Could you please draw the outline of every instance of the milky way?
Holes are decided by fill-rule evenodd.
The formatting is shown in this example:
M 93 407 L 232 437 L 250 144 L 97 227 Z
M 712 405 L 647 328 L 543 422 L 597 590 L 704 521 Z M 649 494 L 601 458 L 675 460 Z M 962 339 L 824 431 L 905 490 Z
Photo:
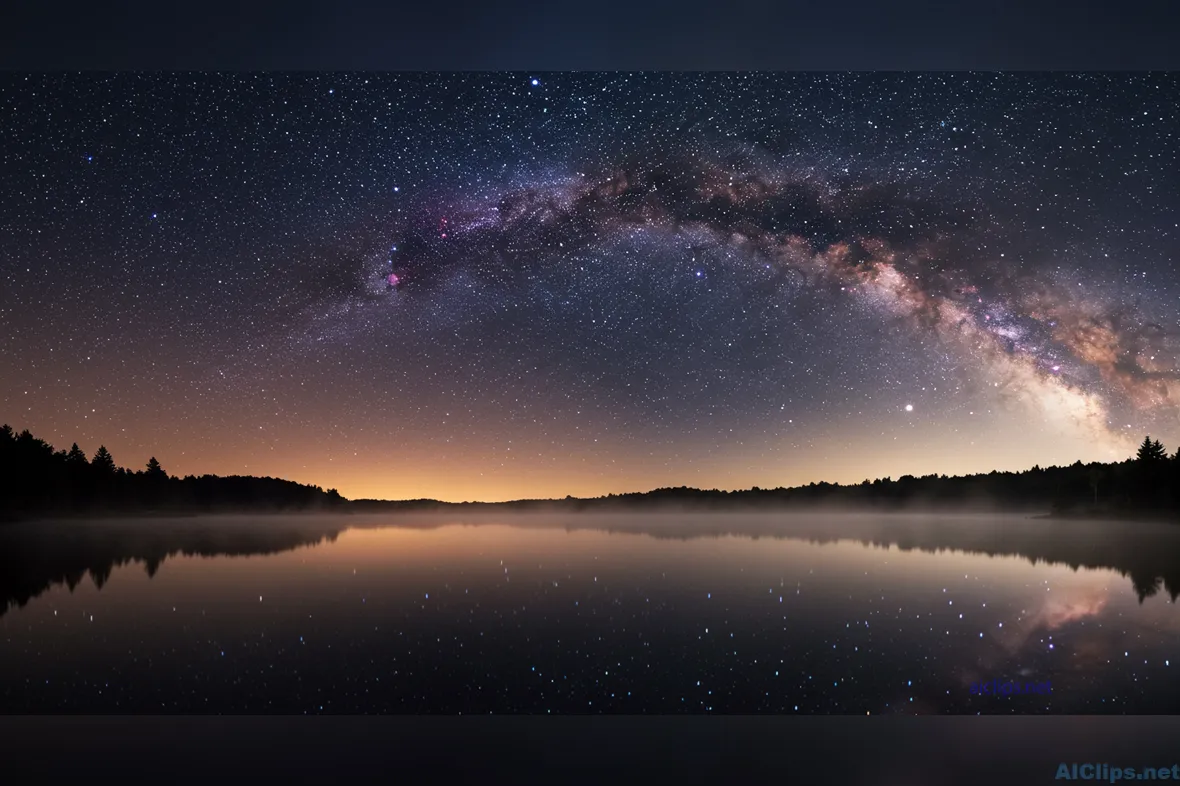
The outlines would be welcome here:
M 536 270 L 588 248 L 600 256 L 611 239 L 637 233 L 650 235 L 671 249 L 722 248 L 735 250 L 738 264 L 804 275 L 813 287 L 839 283 L 841 290 L 903 318 L 913 330 L 931 330 L 1001 385 L 1053 415 L 1064 415 L 1096 437 L 1122 446 L 1129 436 L 1111 428 L 1104 393 L 1148 410 L 1165 409 L 1174 417 L 1180 394 L 1175 366 L 1177 334 L 1136 314 L 1107 312 L 1104 305 L 1056 292 L 1052 282 L 1032 274 L 1013 285 L 1014 272 L 1004 266 L 986 273 L 1007 290 L 985 301 L 975 283 L 954 285 L 981 277 L 939 244 L 939 237 L 963 227 L 962 216 L 933 205 L 911 200 L 878 185 L 824 181 L 809 173 L 769 174 L 755 166 L 720 168 L 686 160 L 660 165 L 636 165 L 560 183 L 526 187 L 477 203 L 458 206 L 429 229 L 407 230 L 395 245 L 391 260 L 424 288 L 453 274 L 456 267 L 479 278 L 536 278 Z M 1086 372 L 1094 370 L 1106 386 L 1087 384 Z
M 118 455 L 153 450 L 176 469 L 280 474 L 372 496 L 504 497 L 632 490 L 665 484 L 734 487 L 1120 458 L 1147 432 L 1180 441 L 1177 296 L 1177 79 L 1168 76 L 648 74 L 11 77 L 0 96 L 16 133 L 5 148 L 3 230 L 2 355 L 19 371 L 0 386 L 6 419 L 69 440 L 106 441 Z

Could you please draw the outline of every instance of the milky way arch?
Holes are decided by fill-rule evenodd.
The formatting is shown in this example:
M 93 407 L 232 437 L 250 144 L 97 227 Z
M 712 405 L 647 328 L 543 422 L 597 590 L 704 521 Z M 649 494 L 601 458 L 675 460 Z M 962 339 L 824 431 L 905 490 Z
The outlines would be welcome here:
M 634 161 L 593 173 L 526 184 L 486 197 L 441 200 L 399 227 L 384 277 L 393 275 L 412 292 L 427 293 L 459 269 L 478 278 L 501 280 L 525 277 L 559 257 L 595 249 L 629 232 L 651 233 L 681 247 L 727 248 L 746 261 L 760 261 L 803 276 L 817 285 L 835 285 L 897 317 L 914 330 L 930 331 L 979 369 L 995 388 L 1027 401 L 1048 416 L 1080 424 L 1091 437 L 1111 447 L 1125 448 L 1128 437 L 1111 424 L 1111 403 L 1126 403 L 1136 410 L 1174 418 L 1180 395 L 1174 334 L 1123 306 L 1115 307 L 1073 293 L 1054 279 L 987 259 L 955 260 L 956 243 L 978 224 L 977 211 L 940 200 L 907 196 L 899 187 L 728 162 L 721 164 L 686 157 L 656 165 Z

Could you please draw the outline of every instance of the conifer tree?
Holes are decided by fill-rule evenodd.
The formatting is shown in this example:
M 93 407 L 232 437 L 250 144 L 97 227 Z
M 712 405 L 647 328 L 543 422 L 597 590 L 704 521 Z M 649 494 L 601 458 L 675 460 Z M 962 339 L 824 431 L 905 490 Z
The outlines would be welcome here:
M 153 455 L 150 459 L 146 466 L 146 473 L 148 477 L 156 479 L 163 479 L 167 478 L 167 474 L 162 468 L 157 459 Z
M 113 458 L 105 446 L 100 446 L 96 452 L 91 462 L 91 466 L 103 474 L 114 475 L 116 467 Z
M 1160 461 L 1167 457 L 1166 451 L 1159 441 L 1154 441 L 1147 435 L 1138 450 L 1136 457 L 1137 461 L 1145 464 Z
M 67 463 L 72 466 L 81 466 L 89 463 L 83 451 L 79 447 L 75 441 L 66 456 Z

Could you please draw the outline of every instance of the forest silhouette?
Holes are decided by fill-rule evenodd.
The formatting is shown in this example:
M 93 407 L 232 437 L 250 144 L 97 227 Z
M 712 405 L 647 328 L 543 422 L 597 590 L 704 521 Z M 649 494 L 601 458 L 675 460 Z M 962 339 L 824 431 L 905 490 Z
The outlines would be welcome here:
M 729 491 L 679 487 L 590 498 L 539 499 L 494 503 L 471 502 L 453 503 L 427 499 L 398 501 L 345 499 L 335 490 L 269 477 L 200 475 L 170 476 L 153 456 L 141 471 L 119 467 L 104 445 L 89 460 L 75 442 L 69 450 L 59 450 L 25 430 L 18 434 L 7 424 L 0 429 L 0 520 L 50 516 L 143 513 L 274 512 L 309 511 L 366 512 L 467 508 L 595 510 L 673 508 L 774 508 L 786 506 L 824 506 L 884 509 L 900 508 L 1026 510 L 1066 515 L 1117 518 L 1134 517 L 1180 519 L 1180 450 L 1170 456 L 1160 441 L 1145 437 L 1135 456 L 1122 461 L 1032 468 L 1021 472 L 992 472 L 960 476 L 938 475 L 887 477 L 855 484 L 816 482 L 803 486 Z
M 347 502 L 337 491 L 270 477 L 191 475 L 180 478 L 168 475 L 154 456 L 141 471 L 118 467 L 107 448 L 101 445 L 89 460 L 75 442 L 69 450 L 57 450 L 25 429 L 17 435 L 7 423 L 0 428 L 0 497 L 3 501 L 0 515 L 9 519 L 54 515 L 144 512 L 249 512 L 341 509 Z
M 589 498 L 539 499 L 497 503 L 444 503 L 432 500 L 357 500 L 349 503 L 353 511 L 420 510 L 451 508 L 507 508 L 521 510 L 560 508 L 571 510 L 682 509 L 760 509 L 833 507 L 854 509 L 899 510 L 903 509 L 1033 511 L 1071 517 L 1166 519 L 1180 521 L 1180 449 L 1170 457 L 1161 443 L 1147 436 L 1134 456 L 1120 462 L 1078 462 L 1065 466 L 1035 467 L 1021 472 L 999 471 L 960 476 L 938 475 L 887 477 L 855 484 L 813 482 L 804 486 L 734 490 L 709 490 L 682 486 Z

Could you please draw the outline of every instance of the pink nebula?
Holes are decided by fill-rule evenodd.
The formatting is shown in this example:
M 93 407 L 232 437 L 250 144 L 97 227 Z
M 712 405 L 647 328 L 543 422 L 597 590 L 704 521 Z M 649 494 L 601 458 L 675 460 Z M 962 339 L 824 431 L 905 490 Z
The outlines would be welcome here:
M 387 279 L 389 286 L 395 287 L 400 283 L 400 278 L 396 274 L 391 273 Z

